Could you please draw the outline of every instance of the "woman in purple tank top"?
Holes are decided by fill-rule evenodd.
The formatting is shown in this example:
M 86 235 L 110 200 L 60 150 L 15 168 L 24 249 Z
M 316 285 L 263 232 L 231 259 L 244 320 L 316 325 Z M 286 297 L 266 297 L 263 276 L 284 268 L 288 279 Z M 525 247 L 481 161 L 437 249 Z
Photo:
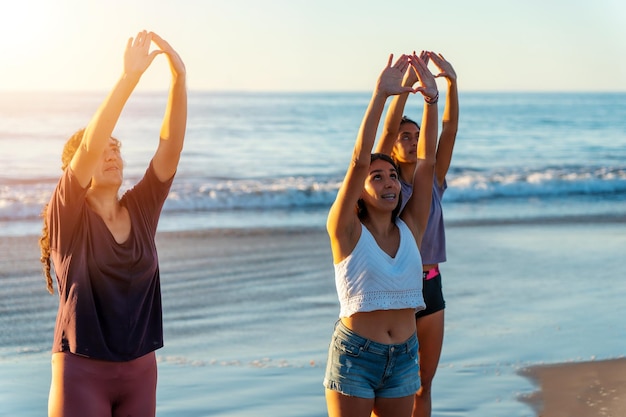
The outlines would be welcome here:
M 437 147 L 431 209 L 428 224 L 420 249 L 423 266 L 423 291 L 426 308 L 416 314 L 417 335 L 419 343 L 419 357 L 421 386 L 415 395 L 413 417 L 431 417 L 431 386 L 440 358 L 444 335 L 444 316 L 445 302 L 443 297 L 439 264 L 446 261 L 444 224 L 441 206 L 441 198 L 447 186 L 446 175 L 450 165 L 458 127 L 459 108 L 456 74 L 451 64 L 445 60 L 441 54 L 423 51 L 420 55 L 425 62 L 431 61 L 439 70 L 437 77 L 444 77 L 447 82 L 447 91 L 442 123 L 442 128 Z M 420 126 L 412 120 L 402 116 L 408 95 L 404 94 L 394 97 L 388 109 L 380 142 L 375 151 L 391 155 L 399 167 L 404 194 L 410 194 L 412 187 L 412 176 L 415 171 L 417 160 L 416 153 L 420 131 Z M 403 85 L 413 86 L 418 80 L 414 72 L 406 72 Z

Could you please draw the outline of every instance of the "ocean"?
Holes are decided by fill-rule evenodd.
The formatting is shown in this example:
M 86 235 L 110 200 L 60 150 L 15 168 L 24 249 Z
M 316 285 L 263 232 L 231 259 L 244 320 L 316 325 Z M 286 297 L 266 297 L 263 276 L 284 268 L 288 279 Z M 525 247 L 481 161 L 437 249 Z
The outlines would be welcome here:
M 343 177 L 369 93 L 224 93 L 190 92 L 187 136 L 176 179 L 164 208 L 160 230 L 182 230 L 202 228 L 233 228 L 323 225 L 328 208 Z M 473 93 L 460 93 L 460 123 L 445 201 L 446 221 L 460 223 L 554 219 L 576 216 L 612 217 L 626 214 L 626 93 Z M 86 124 L 105 93 L 9 93 L 0 97 L 0 218 L 0 236 L 38 233 L 40 213 L 60 174 L 60 155 L 64 141 L 76 130 Z M 166 97 L 165 93 L 137 93 L 129 100 L 114 135 L 122 140 L 126 182 L 123 188 L 131 185 L 141 176 L 156 147 Z M 421 121 L 421 99 L 410 99 L 405 113 Z
M 160 221 L 158 241 L 162 278 L 165 347 L 157 352 L 159 371 L 157 413 L 159 417 L 249 416 L 322 417 L 326 412 L 322 382 L 329 339 L 339 311 L 327 237 L 323 229 L 327 213 L 346 168 L 369 93 L 215 93 L 191 91 L 189 95 L 188 130 L 179 169 Z M 443 203 L 447 229 L 448 261 L 442 265 L 446 304 L 446 333 L 440 365 L 433 386 L 433 417 L 533 417 L 538 414 L 522 401 L 538 388 L 518 373 L 527 366 L 623 357 L 626 328 L 624 323 L 626 287 L 623 253 L 626 246 L 626 93 L 496 93 L 460 92 L 460 127 Z M 59 177 L 61 149 L 68 135 L 88 122 L 105 93 L 9 93 L 0 97 L 0 324 L 0 415 L 45 416 L 50 376 L 50 348 L 58 297 L 47 294 L 40 270 L 36 238 L 41 226 L 40 212 Z M 157 144 L 166 93 L 140 92 L 131 97 L 114 135 L 121 139 L 127 189 L 141 176 Z M 406 114 L 419 120 L 421 100 L 409 99 Z

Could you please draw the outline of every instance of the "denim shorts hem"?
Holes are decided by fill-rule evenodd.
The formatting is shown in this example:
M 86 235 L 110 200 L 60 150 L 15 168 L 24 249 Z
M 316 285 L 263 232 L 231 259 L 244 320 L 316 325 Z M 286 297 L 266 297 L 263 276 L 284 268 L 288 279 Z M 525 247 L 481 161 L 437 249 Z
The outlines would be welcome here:
M 345 384 L 341 384 L 336 382 L 325 379 L 324 382 L 324 387 L 329 390 L 336 391 L 344 395 L 354 397 L 370 399 L 375 398 L 372 391 L 368 390 L 364 390 L 358 387 Z
M 400 398 L 413 395 L 420 389 L 420 383 L 416 381 L 415 385 L 411 387 L 410 386 L 400 387 L 394 390 L 387 389 L 385 392 L 377 395 L 372 395 L 372 391 L 368 390 L 363 390 L 362 388 L 345 384 L 341 384 L 336 382 L 327 380 L 325 379 L 323 384 L 326 389 L 336 391 L 344 395 L 354 397 L 370 399 L 378 397 L 379 398 Z

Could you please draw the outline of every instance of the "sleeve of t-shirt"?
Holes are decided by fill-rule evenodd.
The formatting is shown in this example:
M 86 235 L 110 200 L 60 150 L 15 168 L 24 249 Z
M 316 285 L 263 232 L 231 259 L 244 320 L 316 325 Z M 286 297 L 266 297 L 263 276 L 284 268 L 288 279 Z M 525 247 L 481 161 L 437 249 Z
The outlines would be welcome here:
M 151 160 L 151 162 L 142 179 L 125 194 L 124 198 L 127 199 L 127 204 L 133 205 L 140 214 L 149 229 L 154 233 L 156 230 L 163 205 L 168 195 L 173 182 L 174 176 L 162 183 L 157 177 Z
M 64 172 L 59 181 L 51 197 L 46 214 L 48 223 L 48 228 L 51 249 L 62 252 L 71 245 L 71 238 L 75 229 L 82 218 L 82 214 L 86 201 L 86 194 L 89 187 L 82 187 L 69 166 Z

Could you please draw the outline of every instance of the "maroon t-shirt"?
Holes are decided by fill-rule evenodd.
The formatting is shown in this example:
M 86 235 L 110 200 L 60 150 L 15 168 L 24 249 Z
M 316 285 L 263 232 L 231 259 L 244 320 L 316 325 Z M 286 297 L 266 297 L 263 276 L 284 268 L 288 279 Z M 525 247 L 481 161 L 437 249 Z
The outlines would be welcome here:
M 174 177 L 163 183 L 158 180 L 151 163 L 142 179 L 122 196 L 120 202 L 129 212 L 131 224 L 130 236 L 123 244 L 117 243 L 102 218 L 89 207 L 86 200 L 87 188 L 82 188 L 70 168 L 66 169 L 53 194 L 47 211 L 51 248 L 51 255 L 57 280 L 60 301 L 55 328 L 52 352 L 70 352 L 91 358 L 112 361 L 125 361 L 135 359 L 163 346 L 162 313 L 159 270 L 155 236 L 160 213 Z

